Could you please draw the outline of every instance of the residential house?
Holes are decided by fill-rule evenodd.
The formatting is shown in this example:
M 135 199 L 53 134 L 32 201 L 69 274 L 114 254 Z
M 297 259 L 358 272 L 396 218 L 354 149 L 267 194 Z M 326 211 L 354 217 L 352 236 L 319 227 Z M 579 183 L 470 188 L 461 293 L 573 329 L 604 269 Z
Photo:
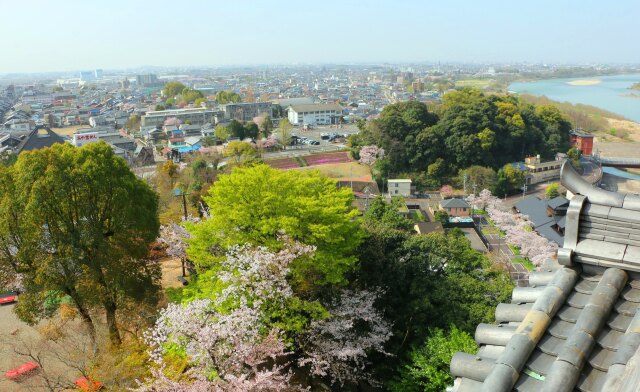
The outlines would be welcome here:
M 565 223 L 565 217 L 569 203 L 567 199 L 561 196 L 555 198 L 550 200 L 542 199 L 536 196 L 530 196 L 515 204 L 514 209 L 519 213 L 526 216 L 533 223 L 535 232 L 551 241 L 555 242 L 559 245 L 563 245 L 563 239 Z
M 461 217 L 465 216 L 469 216 L 471 212 L 471 206 L 464 199 L 452 198 L 440 201 L 439 205 L 440 209 L 446 212 L 450 216 Z

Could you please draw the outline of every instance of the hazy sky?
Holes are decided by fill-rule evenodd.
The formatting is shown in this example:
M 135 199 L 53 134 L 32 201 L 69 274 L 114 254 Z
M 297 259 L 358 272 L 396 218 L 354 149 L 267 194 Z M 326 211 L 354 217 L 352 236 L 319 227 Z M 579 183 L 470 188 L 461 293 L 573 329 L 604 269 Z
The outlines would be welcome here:
M 0 0 L 0 73 L 122 68 L 155 65 L 161 66 L 359 62 L 486 61 L 509 62 L 523 61 L 557 63 L 575 62 L 640 63 L 639 0 L 506 0 L 502 1 L 396 0 L 264 0 L 103 0 Z

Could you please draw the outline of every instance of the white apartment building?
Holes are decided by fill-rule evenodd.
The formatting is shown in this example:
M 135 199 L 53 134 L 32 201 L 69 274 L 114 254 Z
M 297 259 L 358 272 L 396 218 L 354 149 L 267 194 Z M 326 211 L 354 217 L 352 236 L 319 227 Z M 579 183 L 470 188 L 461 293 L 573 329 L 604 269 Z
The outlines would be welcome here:
M 291 124 L 301 126 L 305 124 L 314 125 L 322 125 L 337 124 L 342 113 L 342 107 L 336 104 L 303 104 L 301 105 L 291 105 L 288 109 L 288 119 Z
M 411 196 L 411 179 L 388 179 L 388 191 L 390 197 L 396 196 L 400 196 L 407 197 Z

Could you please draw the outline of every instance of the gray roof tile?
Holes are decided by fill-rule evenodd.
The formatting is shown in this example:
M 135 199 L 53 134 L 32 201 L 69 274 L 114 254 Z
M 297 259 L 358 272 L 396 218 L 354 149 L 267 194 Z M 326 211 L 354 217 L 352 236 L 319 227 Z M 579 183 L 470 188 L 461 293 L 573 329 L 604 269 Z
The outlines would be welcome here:
M 628 199 L 624 195 L 603 191 L 581 183 L 579 177 L 564 165 L 562 174 L 563 184 L 578 197 L 570 204 L 566 221 L 567 233 L 573 231 L 566 249 L 558 254 L 559 261 L 546 260 L 541 269 L 542 275 L 532 274 L 529 284 L 536 287 L 514 288 L 512 304 L 501 305 L 496 311 L 499 321 L 519 326 L 518 330 L 505 324 L 501 327 L 484 324 L 478 326 L 476 337 L 482 357 L 487 357 L 490 370 L 483 383 L 463 377 L 456 382 L 457 391 L 489 391 L 493 392 L 526 391 L 603 391 L 606 383 L 608 388 L 629 370 L 640 344 L 640 247 L 633 242 L 640 239 L 640 197 Z M 528 200 L 523 206 L 534 205 L 540 201 Z M 531 308 L 524 315 L 525 307 Z

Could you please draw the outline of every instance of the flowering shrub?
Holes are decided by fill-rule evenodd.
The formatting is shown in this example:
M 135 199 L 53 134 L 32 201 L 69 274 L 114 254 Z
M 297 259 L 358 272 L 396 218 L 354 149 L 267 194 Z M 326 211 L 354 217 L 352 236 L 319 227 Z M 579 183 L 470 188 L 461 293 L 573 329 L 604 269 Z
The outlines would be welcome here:
M 548 240 L 532 230 L 533 226 L 526 216 L 519 214 L 515 214 L 506 210 L 499 198 L 491 195 L 491 192 L 485 189 L 477 196 L 472 195 L 468 197 L 468 201 L 475 206 L 486 210 L 490 218 L 501 231 L 505 232 L 505 238 L 507 242 L 519 248 L 522 255 L 526 257 L 536 266 L 541 266 L 545 259 L 555 257 L 559 245 L 554 242 Z

